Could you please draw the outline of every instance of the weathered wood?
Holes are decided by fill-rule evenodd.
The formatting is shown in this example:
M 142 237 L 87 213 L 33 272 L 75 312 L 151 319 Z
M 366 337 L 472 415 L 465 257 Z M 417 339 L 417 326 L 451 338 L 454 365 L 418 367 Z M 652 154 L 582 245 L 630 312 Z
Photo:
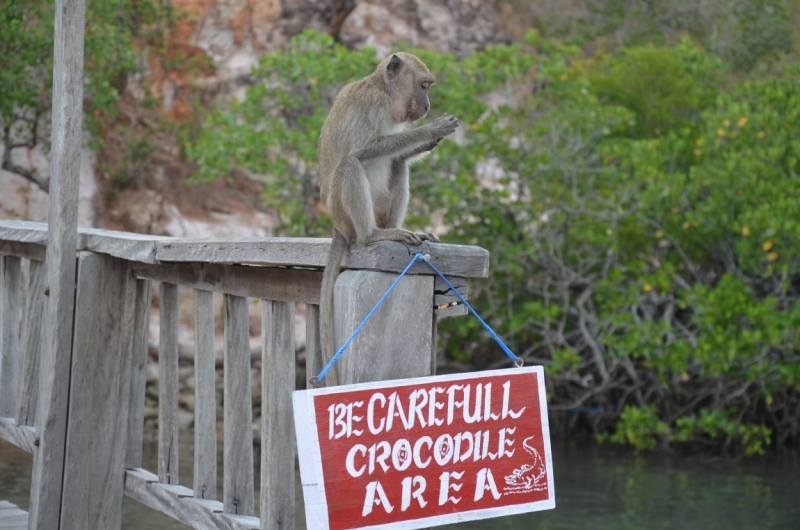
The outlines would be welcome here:
M 224 449 L 223 482 L 223 501 L 225 512 L 238 515 L 254 515 L 254 487 L 250 363 L 249 332 L 249 316 L 247 298 L 231 295 L 224 295 Z
M 48 224 L 39 222 L 8 220 L 0 220 L 0 240 L 15 242 L 29 243 L 37 245 L 42 245 L 46 246 L 48 242 Z
M 16 421 L 18 425 L 34 426 L 38 405 L 40 360 L 42 353 L 42 344 L 44 317 L 44 304 L 45 300 L 44 289 L 46 268 L 44 264 L 40 261 L 31 260 L 23 275 L 23 323 L 20 340 L 20 364 Z
M 35 451 L 36 432 L 34 428 L 29 426 L 17 426 L 12 418 L 0 418 L 0 438 L 5 440 L 30 453 Z
M 437 274 L 434 281 L 434 306 L 438 306 L 445 303 L 456 302 L 460 301 L 456 294 L 450 288 Z M 469 300 L 468 285 L 468 278 L 453 276 L 447 278 L 450 282 L 459 292 L 465 299 Z
M 306 388 L 313 388 L 308 379 L 317 375 L 323 367 L 320 339 L 320 312 L 319 305 L 314 305 L 308 304 L 306 307 Z
M 194 465 L 194 491 L 197 498 L 212 500 L 216 499 L 217 458 L 216 431 L 215 349 L 214 344 L 214 308 L 213 291 L 194 289 L 195 379 L 195 409 L 194 430 L 195 442 Z
M 401 281 L 339 359 L 336 366 L 340 384 L 346 384 L 425 376 L 430 375 L 431 357 L 433 278 L 429 276 L 408 276 Z M 335 285 L 334 308 L 334 333 L 336 346 L 343 344 L 397 277 L 393 274 L 367 271 L 345 271 L 339 277 Z
M 13 241 L 8 241 L 0 239 L 0 255 L 9 255 L 36 260 L 41 262 L 45 260 L 46 252 L 46 246 L 41 244 L 28 243 Z
M 132 364 L 130 394 L 127 416 L 128 420 L 125 468 L 137 468 L 142 466 L 142 450 L 144 419 L 144 411 L 147 369 L 147 356 L 152 282 L 148 280 L 136 280 L 136 287 L 134 331 L 131 343 L 132 351 L 130 360 Z
M 15 505 L 7 501 L 0 500 L 0 530 L 27 530 L 29 519 L 28 513 Z
M 331 239 L 319 238 L 250 238 L 228 239 L 176 239 L 157 242 L 156 259 L 160 262 L 260 263 L 279 265 L 325 268 Z M 488 275 L 489 256 L 487 251 L 479 247 L 458 245 L 424 243 L 418 247 L 410 247 L 399 242 L 385 241 L 373 245 L 352 247 L 343 260 L 342 268 L 400 272 L 406 267 L 415 253 L 429 254 L 434 265 L 446 275 L 469 277 L 484 277 Z M 409 274 L 435 274 L 428 266 L 418 262 L 410 269 Z
M 46 303 L 45 338 L 41 367 L 39 410 L 37 414 L 37 435 L 41 442 L 35 452 L 30 507 L 30 526 L 39 529 L 58 529 L 62 496 L 67 411 L 70 385 L 69 377 L 72 346 L 76 270 L 77 222 L 83 110 L 83 36 L 85 24 L 85 0 L 56 0 L 54 8 L 55 18 L 52 123 L 51 134 L 49 204 L 46 262 L 48 287 L 50 294 Z
M 0 284 L 0 325 L 1 329 L 0 352 L 0 417 L 14 417 L 17 410 L 17 391 L 20 356 L 19 348 L 20 330 L 21 259 L 13 256 L 0 256 Z
M 186 487 L 176 491 L 180 486 L 173 486 L 157 483 L 158 477 L 143 469 L 134 469 L 126 471 L 125 484 L 125 494 L 135 500 L 188 525 L 200 529 L 237 530 L 255 530 L 259 528 L 259 518 L 251 516 L 237 516 L 221 513 L 223 509 L 223 504 L 215 500 L 193 498 L 194 492 Z
M 465 305 L 459 302 L 454 302 L 443 308 L 435 307 L 434 312 L 440 319 L 449 317 L 462 316 L 469 314 L 469 311 Z
M 178 388 L 179 384 L 178 371 L 178 332 L 179 314 L 177 285 L 163 282 L 160 285 L 159 365 L 159 457 L 158 474 L 160 483 L 179 484 L 178 469 Z
M 322 271 L 246 266 L 224 265 L 193 263 L 191 264 L 142 266 L 135 268 L 134 274 L 139 277 L 189 286 L 199 289 L 256 298 L 280 301 L 291 301 L 318 304 L 322 275 Z
M 330 238 L 268 238 L 182 239 L 91 229 L 80 229 L 76 249 L 103 253 L 143 263 L 193 262 L 219 264 L 245 263 L 315 268 L 324 268 L 330 246 Z M 401 243 L 387 241 L 367 246 L 353 247 L 343 260 L 342 268 L 394 272 L 402 271 L 416 252 L 429 254 L 432 263 L 448 277 L 484 277 L 488 276 L 489 254 L 485 249 L 473 246 L 425 243 L 418 247 L 409 247 Z M 14 221 L 0 221 L 0 240 L 40 243 L 46 239 L 45 224 Z M 417 263 L 410 269 L 409 274 L 433 275 L 433 271 L 425 264 Z
M 431 349 L 430 354 L 430 375 L 436 375 L 436 371 L 438 362 L 438 316 L 435 310 L 432 315 Z
M 83 228 L 79 230 L 77 245 L 80 250 L 91 251 L 110 255 L 132 261 L 147 263 L 156 263 L 155 254 L 157 242 L 171 240 L 172 238 L 162 236 L 146 235 L 133 233 L 90 228 Z
M 263 351 L 262 368 L 261 483 L 260 504 L 261 530 L 294 529 L 295 499 L 294 473 L 296 453 L 291 396 L 295 386 L 295 303 L 262 301 L 262 339 Z
M 125 261 L 96 253 L 80 252 L 78 267 L 78 284 L 75 311 L 75 326 L 64 472 L 64 488 L 62 500 L 61 528 L 120 528 L 121 523 L 127 420 L 123 411 L 127 412 L 130 393 L 131 349 L 135 302 L 135 282 Z

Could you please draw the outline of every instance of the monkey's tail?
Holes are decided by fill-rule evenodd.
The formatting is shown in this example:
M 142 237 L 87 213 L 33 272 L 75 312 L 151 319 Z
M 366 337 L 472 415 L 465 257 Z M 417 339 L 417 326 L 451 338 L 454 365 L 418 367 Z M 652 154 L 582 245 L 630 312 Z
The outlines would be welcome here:
M 323 361 L 326 365 L 335 353 L 333 334 L 333 324 L 334 286 L 340 272 L 341 264 L 344 255 L 349 245 L 344 237 L 335 228 L 334 231 L 326 267 L 323 274 L 320 299 L 320 329 Z M 326 376 L 327 386 L 338 386 L 338 374 L 334 367 Z

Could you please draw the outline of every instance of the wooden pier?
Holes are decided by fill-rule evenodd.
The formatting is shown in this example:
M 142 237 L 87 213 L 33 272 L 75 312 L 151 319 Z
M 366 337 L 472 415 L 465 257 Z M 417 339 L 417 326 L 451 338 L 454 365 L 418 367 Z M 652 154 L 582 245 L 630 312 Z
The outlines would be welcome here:
M 120 529 L 123 493 L 194 528 L 281 529 L 294 528 L 294 477 L 296 453 L 290 405 L 295 383 L 295 304 L 307 304 L 307 374 L 318 373 L 322 363 L 319 348 L 319 292 L 329 239 L 272 238 L 188 240 L 91 229 L 78 229 L 74 256 L 76 273 L 74 313 L 63 316 L 70 322 L 72 348 L 65 368 L 47 360 L 45 337 L 51 295 L 46 279 L 47 224 L 0 220 L 2 360 L 0 367 L 0 437 L 63 469 L 63 481 L 45 483 L 34 472 L 31 499 L 46 497 L 57 512 L 47 517 L 58 525 L 28 522 L 26 513 L 7 503 L 0 505 L 0 528 Z M 437 318 L 466 313 L 462 305 L 443 307 L 457 299 L 424 264 L 416 264 L 347 351 L 336 368 L 343 383 L 430 375 L 434 368 Z M 342 344 L 417 251 L 429 254 L 433 263 L 463 288 L 468 277 L 486 277 L 489 253 L 480 248 L 439 244 L 413 248 L 397 243 L 387 242 L 354 250 L 346 258 L 335 292 L 335 335 Z M 191 288 L 194 297 L 195 371 L 194 482 L 185 484 L 178 475 L 178 287 Z M 150 297 L 153 281 L 158 282 L 160 310 L 158 470 L 142 470 L 142 442 Z M 259 300 L 262 308 L 261 499 L 254 499 L 252 412 L 250 382 L 249 299 Z M 213 292 L 224 293 L 224 456 L 222 498 L 216 498 L 216 407 Z M 46 436 L 58 437 L 64 447 L 60 461 L 44 453 Z M 44 424 L 48 410 L 60 410 L 62 430 L 48 430 Z M 68 390 L 65 397 L 44 390 L 56 381 Z

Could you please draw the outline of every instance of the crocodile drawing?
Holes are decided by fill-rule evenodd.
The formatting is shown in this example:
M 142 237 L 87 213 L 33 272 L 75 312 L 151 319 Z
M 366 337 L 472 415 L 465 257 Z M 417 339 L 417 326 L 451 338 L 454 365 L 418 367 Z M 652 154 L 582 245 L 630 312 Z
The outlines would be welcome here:
M 543 460 L 538 452 L 530 443 L 534 437 L 532 436 L 527 438 L 523 442 L 523 447 L 528 454 L 533 458 L 533 463 L 525 463 L 519 468 L 514 470 L 511 474 L 504 477 L 507 485 L 504 489 L 508 493 L 523 493 L 541 489 L 538 482 L 546 475 L 546 469 Z

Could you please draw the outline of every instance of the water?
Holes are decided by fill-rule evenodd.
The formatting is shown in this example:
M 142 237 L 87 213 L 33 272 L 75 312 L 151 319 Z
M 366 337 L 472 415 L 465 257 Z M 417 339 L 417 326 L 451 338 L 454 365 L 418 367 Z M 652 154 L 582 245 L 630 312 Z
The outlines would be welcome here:
M 555 443 L 554 451 L 556 510 L 441 527 L 450 529 L 523 530 L 559 530 L 696 529 L 701 530 L 760 529 L 800 530 L 800 459 L 797 454 L 783 454 L 738 461 L 710 461 L 697 457 L 677 457 L 660 454 L 636 454 L 620 447 L 571 446 Z M 31 456 L 6 442 L 0 440 L 0 499 L 7 500 L 27 509 L 32 461 Z M 126 497 L 123 504 L 123 530 L 179 530 L 187 527 Z M 191 447 L 184 442 L 181 449 L 181 482 L 191 485 Z M 155 445 L 145 445 L 145 467 L 155 472 L 157 458 Z M 297 529 L 306 528 L 300 506 Z

